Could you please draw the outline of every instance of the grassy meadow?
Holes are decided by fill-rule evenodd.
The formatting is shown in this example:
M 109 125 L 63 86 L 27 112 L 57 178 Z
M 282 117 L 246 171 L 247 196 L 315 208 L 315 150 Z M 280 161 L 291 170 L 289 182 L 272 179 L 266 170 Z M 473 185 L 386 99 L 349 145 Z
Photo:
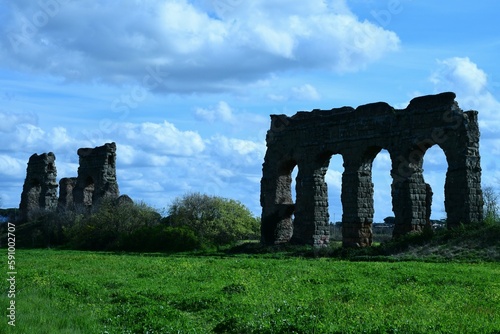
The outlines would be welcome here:
M 122 254 L 57 250 L 18 250 L 16 254 L 16 327 L 7 326 L 8 319 L 4 316 L 0 328 L 1 333 L 201 333 L 500 333 L 500 266 L 499 262 L 483 263 L 369 262 L 351 262 L 328 258 L 308 258 L 275 254 L 251 255 L 247 254 L 229 255 L 220 253 L 206 254 Z M 8 304 L 7 293 L 2 294 L 1 304 L 5 314 Z M 8 291 L 8 281 L 2 280 L 2 291 Z

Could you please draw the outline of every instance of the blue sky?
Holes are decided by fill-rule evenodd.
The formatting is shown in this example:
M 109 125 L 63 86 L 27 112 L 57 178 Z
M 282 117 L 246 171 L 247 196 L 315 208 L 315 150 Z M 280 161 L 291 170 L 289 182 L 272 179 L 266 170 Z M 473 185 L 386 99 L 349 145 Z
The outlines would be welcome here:
M 500 24 L 497 15 L 500 5 L 497 1 L 365 0 L 304 1 L 276 0 L 130 0 L 88 1 L 66 0 L 0 0 L 0 194 L 2 207 L 18 207 L 28 159 L 34 153 L 55 152 L 59 178 L 76 176 L 78 165 L 77 149 L 116 141 L 118 148 L 117 170 L 120 191 L 161 210 L 169 205 L 174 198 L 189 192 L 200 192 L 239 200 L 260 215 L 259 193 L 266 132 L 269 127 L 269 114 L 293 114 L 299 110 L 326 109 L 384 101 L 403 109 L 414 96 L 454 90 L 462 110 L 479 110 L 483 175 L 483 184 L 499 189 L 500 125 Z M 446 169 L 444 153 L 433 147 L 425 156 L 424 177 L 434 190 L 433 219 L 445 218 L 443 188 Z M 374 162 L 375 220 L 379 221 L 392 214 L 390 202 L 390 162 L 386 153 L 381 152 Z M 341 158 L 334 156 L 326 177 L 329 186 L 331 220 L 341 220 L 340 194 Z

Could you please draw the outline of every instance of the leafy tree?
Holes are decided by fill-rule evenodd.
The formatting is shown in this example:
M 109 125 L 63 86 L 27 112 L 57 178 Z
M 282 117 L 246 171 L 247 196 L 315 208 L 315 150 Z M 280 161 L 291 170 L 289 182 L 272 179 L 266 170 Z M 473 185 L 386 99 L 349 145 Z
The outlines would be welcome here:
M 395 223 L 395 217 L 389 216 L 385 218 L 384 219 L 384 223 L 390 225 L 394 225 Z
M 240 240 L 257 237 L 260 226 L 259 220 L 253 216 L 249 209 L 238 201 L 215 196 L 210 196 L 198 193 L 191 193 L 175 199 L 168 210 L 169 216 L 167 220 L 169 225 L 178 227 L 183 226 L 187 226 L 194 230 L 201 241 L 205 244 L 221 245 L 230 244 Z
M 497 222 L 499 219 L 499 212 L 500 210 L 498 200 L 499 200 L 499 196 L 491 186 L 488 186 L 483 189 L 484 212 L 485 217 L 485 221 L 490 222 Z

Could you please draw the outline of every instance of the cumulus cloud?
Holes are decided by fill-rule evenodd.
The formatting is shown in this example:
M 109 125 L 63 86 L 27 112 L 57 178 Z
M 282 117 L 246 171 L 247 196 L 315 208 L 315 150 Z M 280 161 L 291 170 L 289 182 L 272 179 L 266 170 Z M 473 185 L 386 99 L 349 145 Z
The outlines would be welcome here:
M 258 207 L 258 199 L 260 176 L 260 169 L 265 151 L 265 144 L 236 138 L 232 138 L 220 135 L 216 135 L 209 138 L 203 138 L 204 150 L 195 155 L 187 156 L 167 156 L 149 147 L 137 148 L 130 139 L 123 138 L 122 143 L 117 145 L 117 165 L 124 170 L 119 169 L 120 189 L 125 192 L 139 193 L 142 199 L 158 207 L 165 206 L 176 197 L 191 191 L 195 191 L 237 199 L 253 205 L 252 210 L 256 211 Z M 248 194 L 254 194 L 255 198 L 251 198 Z
M 26 169 L 26 161 L 2 154 L 0 154 L 0 175 L 2 175 L 12 177 L 19 177 Z
M 38 121 L 38 117 L 34 114 L 28 113 L 9 113 L 0 111 L 0 133 L 10 133 L 15 131 L 17 126 L 23 124 L 27 124 L 36 125 Z
M 233 112 L 230 106 L 224 101 L 220 101 L 215 108 L 210 109 L 200 108 L 195 109 L 195 115 L 199 120 L 203 120 L 212 123 L 218 121 L 230 123 L 234 120 Z
M 24 152 L 25 154 L 32 152 L 62 151 L 67 152 L 68 150 L 75 151 L 74 147 L 78 142 L 76 139 L 69 135 L 66 128 L 62 127 L 55 127 L 46 131 L 36 124 L 36 117 L 33 117 L 29 114 L 13 114 L 2 117 L 3 114 L 0 113 L 0 123 L 4 125 L 5 131 L 0 130 L 0 140 L 2 143 L 2 149 L 14 152 Z
M 266 146 L 264 142 L 258 142 L 234 138 L 230 138 L 220 135 L 216 135 L 207 140 L 209 146 L 208 151 L 209 154 L 220 157 L 222 163 L 228 166 L 256 166 L 262 164 L 266 149 Z
M 485 72 L 478 68 L 477 64 L 473 63 L 468 57 L 454 57 L 443 60 L 438 60 L 437 62 L 439 66 L 437 70 L 432 74 L 430 80 L 438 87 L 447 87 L 451 88 L 458 93 L 469 95 L 482 93 L 486 87 L 487 81 L 487 76 Z
M 153 123 L 149 122 L 137 124 L 138 123 L 124 123 L 119 128 L 119 137 L 125 140 L 132 145 L 135 149 L 150 152 L 156 152 L 156 154 L 162 154 L 178 156 L 189 156 L 201 153 L 205 147 L 203 140 L 198 133 L 191 131 L 183 131 L 179 130 L 171 123 L 165 121 L 162 123 Z
M 233 1 L 222 11 L 219 0 L 202 5 L 197 1 L 178 0 L 122 1 L 114 0 L 103 2 L 58 1 L 56 6 L 47 7 L 44 2 L 23 1 L 8 2 L 5 8 L 8 14 L 0 25 L 0 59 L 13 68 L 51 74 L 72 81 L 116 83 L 144 82 L 152 67 L 162 74 L 162 79 L 150 89 L 167 92 L 205 92 L 227 90 L 268 77 L 272 73 L 304 68 L 325 69 L 341 72 L 358 70 L 379 59 L 387 53 L 398 49 L 399 40 L 396 34 L 367 21 L 360 21 L 347 7 L 344 1 L 329 1 L 315 0 L 291 3 L 280 0 Z
M 488 78 L 486 73 L 467 57 L 455 57 L 442 60 L 437 60 L 438 66 L 429 79 L 434 83 L 436 91 L 453 91 L 457 93 L 457 99 L 462 109 L 473 109 L 479 111 L 479 122 L 482 131 L 487 134 L 492 134 L 497 132 L 500 125 L 500 101 L 488 90 Z

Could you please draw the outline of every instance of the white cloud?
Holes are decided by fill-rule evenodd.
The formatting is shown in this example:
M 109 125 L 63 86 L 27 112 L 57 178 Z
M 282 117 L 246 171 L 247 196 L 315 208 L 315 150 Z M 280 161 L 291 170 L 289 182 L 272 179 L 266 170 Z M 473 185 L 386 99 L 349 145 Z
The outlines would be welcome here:
M 3 149 L 15 152 L 21 152 L 25 153 L 34 152 L 43 152 L 56 151 L 63 152 L 74 151 L 78 141 L 69 135 L 67 129 L 59 126 L 52 128 L 47 131 L 34 124 L 35 117 L 30 117 L 30 115 L 19 115 L 13 114 L 13 117 L 7 117 L 6 121 L 8 131 L 4 132 L 0 130 L 0 141 L 3 145 Z
M 294 58 L 294 54 L 295 42 L 293 36 L 290 35 L 289 32 L 276 30 L 271 27 L 263 24 L 258 26 L 254 29 L 256 34 L 263 44 L 264 49 L 268 51 L 272 54 L 286 58 Z
M 25 161 L 2 154 L 0 154 L 0 175 L 12 177 L 18 177 L 24 173 L 25 173 L 26 169 L 27 160 Z
M 443 60 L 437 60 L 439 67 L 431 76 L 431 80 L 437 87 L 450 88 L 460 94 L 465 94 L 469 95 L 482 93 L 486 87 L 487 81 L 487 74 L 481 69 L 467 57 L 463 58 L 458 57 L 454 57 Z
M 319 0 L 292 3 L 281 0 L 259 0 L 248 2 L 231 2 L 231 7 L 222 12 L 218 1 L 211 3 L 214 7 L 184 0 L 110 1 L 103 2 L 64 1 L 44 22 L 36 21 L 46 13 L 38 2 L 28 1 L 9 2 L 5 7 L 7 19 L 0 23 L 0 57 L 5 64 L 19 70 L 46 73 L 72 81 L 97 82 L 120 84 L 135 82 L 144 83 L 149 69 L 154 68 L 161 72 L 161 79 L 149 88 L 166 92 L 208 92 L 232 89 L 267 78 L 274 73 L 297 69 L 328 69 L 339 72 L 359 70 L 398 48 L 399 40 L 396 34 L 366 21 L 360 21 L 347 7 L 344 1 L 327 2 Z
M 125 123 L 120 126 L 118 131 L 120 136 L 137 150 L 142 150 L 148 152 L 154 152 L 157 154 L 161 154 L 181 156 L 192 156 L 200 153 L 205 149 L 205 145 L 201 137 L 198 133 L 191 131 L 180 131 L 172 124 L 165 121 L 162 123 L 152 123 L 148 122 L 139 124 L 133 123 Z
M 373 168 L 380 170 L 390 170 L 392 165 L 392 161 L 391 160 L 390 155 L 387 150 L 382 150 L 376 157 L 373 162 Z
M 36 115 L 27 113 L 9 113 L 0 111 L 0 132 L 10 133 L 15 131 L 16 127 L 21 124 L 29 124 L 33 125 L 37 124 L 38 120 Z
M 208 152 L 213 155 L 221 158 L 220 162 L 225 165 L 234 167 L 239 166 L 254 166 L 262 164 L 266 149 L 266 146 L 264 142 L 256 142 L 248 140 L 244 140 L 235 138 L 230 138 L 220 135 L 215 135 L 207 141 L 209 146 Z
M 293 97 L 300 100 L 316 100 L 320 99 L 320 95 L 317 91 L 315 87 L 309 84 L 305 84 L 299 87 L 293 87 L 292 89 Z
M 226 101 L 220 101 L 216 107 L 212 109 L 197 108 L 195 111 L 195 115 L 198 119 L 206 121 L 213 123 L 219 121 L 230 123 L 234 121 L 233 112 L 231 108 Z
M 329 189 L 333 187 L 339 191 L 341 190 L 342 184 L 342 173 L 344 172 L 329 169 L 325 176 L 325 180 L 329 187 Z
M 488 88 L 488 79 L 487 74 L 468 58 L 453 57 L 443 60 L 438 60 L 438 66 L 429 79 L 434 83 L 436 91 L 454 91 L 457 95 L 457 100 L 461 108 L 465 110 L 471 109 L 479 111 L 479 122 L 482 133 L 487 135 L 496 134 L 500 125 L 500 102 L 491 92 Z

